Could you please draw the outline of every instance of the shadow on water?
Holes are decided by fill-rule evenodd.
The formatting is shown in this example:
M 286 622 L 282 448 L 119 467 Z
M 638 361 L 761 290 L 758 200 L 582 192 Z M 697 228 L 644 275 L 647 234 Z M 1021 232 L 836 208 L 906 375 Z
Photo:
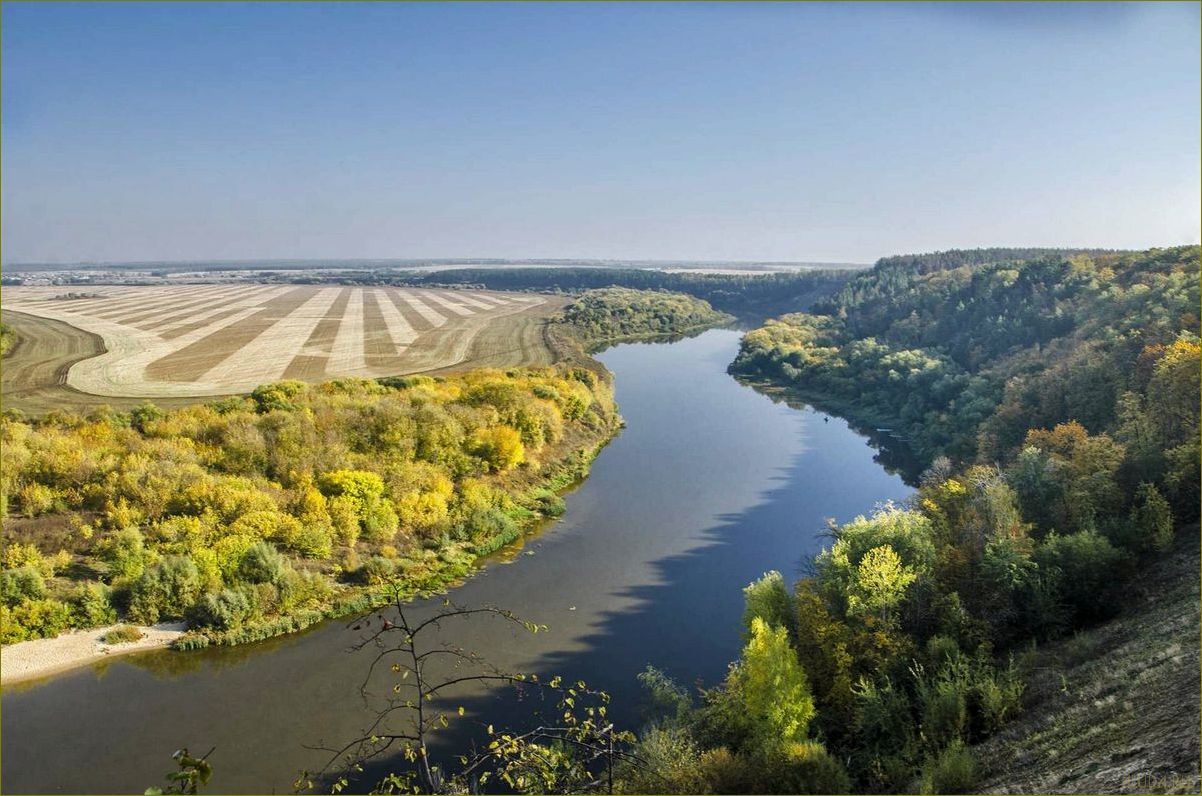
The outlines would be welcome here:
M 568 681 L 582 680 L 614 697 L 608 713 L 618 728 L 638 729 L 643 721 L 645 696 L 636 678 L 648 665 L 657 667 L 691 691 L 720 684 L 741 646 L 742 588 L 768 570 L 777 568 L 790 583 L 808 574 L 814 556 L 827 542 L 827 512 L 814 512 L 815 450 L 802 449 L 771 477 L 757 501 L 742 511 L 717 514 L 710 525 L 696 534 L 696 543 L 687 550 L 646 563 L 652 575 L 612 591 L 602 602 L 624 606 L 599 612 L 587 633 L 580 635 L 568 649 L 547 650 L 533 670 L 544 679 L 558 674 Z M 461 704 L 476 719 L 451 728 L 434 746 L 436 759 L 451 760 L 466 749 L 483 747 L 486 723 L 518 732 L 558 718 L 553 701 L 541 703 L 537 697 L 501 689 L 447 704 L 448 711 Z M 845 521 L 878 505 L 876 498 L 865 501 L 863 489 L 843 498 L 826 499 L 830 518 Z M 886 451 L 873 439 L 861 439 L 862 446 L 878 450 L 872 459 L 888 473 L 913 472 L 902 445 Z M 846 422 L 792 402 L 790 408 L 806 412 L 812 422 L 849 432 Z M 879 501 L 904 499 L 910 491 L 893 478 L 892 488 L 878 492 Z M 368 767 L 367 778 L 378 777 L 389 771 L 387 764 Z M 839 461 L 826 462 L 837 472 Z

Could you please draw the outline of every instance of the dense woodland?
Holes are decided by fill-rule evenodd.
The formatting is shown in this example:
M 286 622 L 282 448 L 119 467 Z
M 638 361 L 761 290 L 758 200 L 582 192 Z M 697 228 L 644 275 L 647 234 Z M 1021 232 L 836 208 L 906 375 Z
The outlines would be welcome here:
M 659 784 L 635 777 L 634 789 L 735 792 L 886 792 L 917 788 L 927 792 L 966 792 L 977 774 L 969 745 L 1006 723 L 1022 706 L 1024 652 L 1032 645 L 1111 615 L 1122 605 L 1122 584 L 1152 558 L 1172 554 L 1175 525 L 1197 521 L 1199 494 L 1199 249 L 1189 247 L 1132 254 L 1072 254 L 993 262 L 981 252 L 882 261 L 874 272 L 891 275 L 877 284 L 866 274 L 825 305 L 823 314 L 786 316 L 746 335 L 735 371 L 798 388 L 804 394 L 897 425 L 933 463 L 907 506 L 887 506 L 833 530 L 833 543 L 814 561 L 813 574 L 790 587 L 775 572 L 747 588 L 746 647 L 723 687 L 703 693 L 698 705 L 687 691 L 649 671 L 647 680 L 666 711 L 640 742 Z
M 31 423 L 8 415 L 0 422 L 6 543 L 1 581 L 4 643 L 57 634 L 68 627 L 111 623 L 119 615 L 141 624 L 182 618 L 214 640 L 233 641 L 262 637 L 354 609 L 363 587 L 399 579 L 411 588 L 429 588 L 466 573 L 476 557 L 513 539 L 532 520 L 563 511 L 555 491 L 579 477 L 618 422 L 607 377 L 589 368 L 567 365 L 546 369 L 477 372 L 448 378 L 344 379 L 317 385 L 283 382 L 261 386 L 252 395 L 165 412 L 150 405 L 125 413 L 100 410 L 84 415 L 56 411 Z

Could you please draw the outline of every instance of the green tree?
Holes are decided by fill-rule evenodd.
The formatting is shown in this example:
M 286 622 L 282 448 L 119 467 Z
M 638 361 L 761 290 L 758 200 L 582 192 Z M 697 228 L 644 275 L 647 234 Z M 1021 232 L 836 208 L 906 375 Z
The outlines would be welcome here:
M 1135 551 L 1151 550 L 1165 551 L 1172 543 L 1174 526 L 1170 505 L 1153 483 L 1140 483 L 1136 492 L 1134 505 L 1128 522 L 1129 533 L 1128 546 Z
M 732 667 L 727 679 L 727 688 L 740 709 L 747 734 L 755 746 L 762 748 L 775 747 L 779 744 L 805 740 L 810 722 L 815 716 L 814 702 L 805 673 L 799 665 L 784 628 L 769 626 L 762 618 L 752 618 L 750 637 L 742 652 L 739 662 Z

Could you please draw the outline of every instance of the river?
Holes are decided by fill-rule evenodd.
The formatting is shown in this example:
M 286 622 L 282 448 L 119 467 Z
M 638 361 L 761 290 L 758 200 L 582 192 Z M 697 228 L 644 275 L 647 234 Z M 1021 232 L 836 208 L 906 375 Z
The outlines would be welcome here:
M 844 421 L 812 409 L 789 407 L 738 383 L 725 372 L 738 349 L 738 332 L 717 329 L 679 342 L 619 345 L 598 356 L 615 374 L 617 398 L 628 427 L 597 457 L 590 477 L 567 497 L 567 514 L 525 544 L 509 563 L 496 562 L 451 594 L 458 605 L 495 604 L 550 629 L 535 636 L 496 621 L 470 621 L 442 630 L 448 640 L 480 653 L 499 668 L 580 678 L 613 694 L 612 716 L 621 724 L 637 723 L 640 692 L 635 676 L 651 663 L 686 684 L 719 682 L 738 651 L 743 587 L 768 569 L 780 569 L 791 582 L 824 541 L 825 517 L 848 520 L 886 499 L 903 500 L 912 490 L 878 461 L 879 451 Z M 3 766 L 0 779 L 4 792 L 142 792 L 172 767 L 171 752 L 184 745 L 195 753 L 213 749 L 214 778 L 204 792 L 289 792 L 300 769 L 318 767 L 328 756 L 309 747 L 355 737 L 373 716 L 358 690 L 368 662 L 367 654 L 347 651 L 360 634 L 335 620 L 303 634 L 249 646 L 188 653 L 160 652 L 130 656 L 6 689 L 3 696 Z M 455 702 L 468 707 L 456 743 L 478 722 L 519 722 L 527 708 L 495 695 L 469 692 Z M 417 616 L 433 609 L 419 604 Z

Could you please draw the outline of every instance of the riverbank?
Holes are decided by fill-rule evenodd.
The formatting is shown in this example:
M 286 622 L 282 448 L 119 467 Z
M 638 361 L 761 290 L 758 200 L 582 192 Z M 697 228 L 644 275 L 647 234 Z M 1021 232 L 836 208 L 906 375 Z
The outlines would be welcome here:
M 298 612 L 271 621 L 223 632 L 189 629 L 186 622 L 169 622 L 148 626 L 135 626 L 144 636 L 137 641 L 118 644 L 105 644 L 103 636 L 121 624 L 71 630 L 56 637 L 25 641 L 0 648 L 0 685 L 10 685 L 64 672 L 116 656 L 153 649 L 196 650 L 216 645 L 229 646 L 252 643 L 302 630 L 321 622 L 367 612 L 397 600 L 397 587 L 403 600 L 413 599 L 460 585 L 480 571 L 484 562 L 494 554 L 535 531 L 554 518 L 554 513 L 531 511 L 520 519 L 516 531 L 452 550 L 441 550 L 422 571 L 405 573 L 394 582 L 373 587 L 349 587 L 324 609 Z M 613 433 L 592 447 L 580 450 L 523 495 L 521 503 L 533 503 L 574 488 L 585 479 L 596 456 L 617 434 L 620 426 L 615 426 Z
M 144 635 L 136 641 L 114 644 L 104 643 L 105 634 L 122 625 L 109 625 L 80 630 L 73 630 L 53 638 L 35 639 L 7 646 L 0 650 L 0 684 L 5 686 L 46 676 L 82 666 L 111 657 L 169 646 L 184 634 L 186 626 L 184 622 L 171 622 L 136 628 Z
M 518 498 L 524 512 L 515 518 L 514 530 L 472 543 L 455 544 L 436 551 L 387 582 L 367 587 L 347 587 L 325 608 L 299 611 L 261 623 L 226 631 L 206 630 L 186 630 L 170 640 L 166 646 L 179 651 L 202 649 L 212 646 L 232 646 L 256 642 L 301 631 L 321 622 L 366 613 L 401 599 L 406 601 L 444 592 L 465 582 L 480 571 L 489 558 L 556 519 L 562 511 L 562 504 L 547 501 L 546 495 L 553 495 L 559 501 L 561 494 L 574 488 L 585 480 L 596 457 L 618 434 L 622 423 L 619 417 L 610 433 L 591 447 L 578 449 L 550 473 L 525 490 Z
M 914 486 L 930 463 L 911 447 L 909 438 L 895 431 L 900 421 L 818 392 L 808 392 L 794 385 L 784 385 L 770 380 L 762 375 L 755 376 L 731 369 L 730 374 L 737 382 L 770 398 L 794 408 L 810 407 L 831 416 L 843 419 L 856 432 L 866 437 L 879 452 L 879 461 L 887 468 L 900 474 L 909 485 Z

